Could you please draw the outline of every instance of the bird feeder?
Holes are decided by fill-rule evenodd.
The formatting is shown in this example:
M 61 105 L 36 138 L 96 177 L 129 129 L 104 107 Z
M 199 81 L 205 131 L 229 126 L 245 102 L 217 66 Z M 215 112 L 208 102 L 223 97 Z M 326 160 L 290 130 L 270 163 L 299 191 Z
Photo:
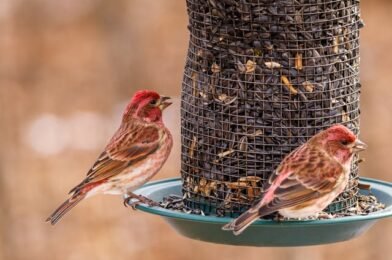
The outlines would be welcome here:
M 183 192 L 188 206 L 219 215 L 234 217 L 246 210 L 261 193 L 261 187 L 286 155 L 318 132 L 337 123 L 343 124 L 359 135 L 359 30 L 362 24 L 360 19 L 358 1 L 347 0 L 343 1 L 296 1 L 292 0 L 272 1 L 232 1 L 214 0 L 204 1 L 188 0 L 190 42 L 185 69 L 182 91 L 181 127 L 182 133 L 182 166 Z M 329 212 L 342 212 L 356 204 L 358 169 L 357 156 L 351 166 L 350 183 L 344 192 L 329 207 Z
M 252 203 L 261 197 L 263 184 L 274 171 L 285 156 L 320 131 L 338 123 L 342 124 L 359 135 L 359 102 L 361 85 L 359 79 L 359 29 L 363 26 L 359 10 L 359 0 L 240 0 L 187 0 L 190 37 L 182 87 L 181 120 L 181 188 L 173 184 L 177 193 L 181 192 L 187 208 L 201 212 L 207 216 L 188 217 L 204 223 L 214 219 L 215 223 L 226 223 L 249 208 Z M 350 181 L 345 190 L 326 210 L 331 213 L 344 214 L 356 205 L 360 195 L 358 187 L 358 156 L 352 161 Z M 205 240 L 233 244 L 252 244 L 251 238 L 219 241 L 219 237 L 233 235 L 216 229 L 217 234 L 208 236 Z M 252 243 L 256 245 L 289 245 L 310 244 L 293 236 L 294 241 Z M 317 227 L 310 224 L 279 224 L 283 232 L 289 232 L 297 227 Z M 324 243 L 348 239 L 348 236 L 337 237 L 324 240 L 316 239 L 312 243 Z M 275 223 L 258 221 L 255 225 L 268 226 Z M 165 215 L 160 211 L 155 213 L 174 219 L 176 213 Z M 201 239 L 202 234 L 192 236 Z M 151 212 L 155 210 L 140 207 Z M 255 231 L 249 231 L 258 236 Z

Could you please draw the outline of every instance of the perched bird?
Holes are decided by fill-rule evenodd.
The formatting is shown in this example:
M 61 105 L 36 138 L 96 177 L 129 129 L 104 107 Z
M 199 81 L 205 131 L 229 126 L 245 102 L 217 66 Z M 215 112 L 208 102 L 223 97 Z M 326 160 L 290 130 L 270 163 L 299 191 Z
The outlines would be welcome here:
M 289 218 L 303 218 L 312 216 L 316 216 L 334 200 L 345 188 L 348 183 L 350 171 L 350 166 L 354 153 L 361 151 L 366 149 L 366 144 L 362 142 L 347 128 L 342 125 L 335 125 L 325 130 L 320 132 L 285 157 L 269 180 L 264 188 L 265 192 L 261 200 L 237 218 L 223 227 L 223 230 L 232 230 L 235 235 L 239 234 L 255 221 L 261 217 L 265 216 L 277 211 L 281 216 Z
M 104 150 L 88 172 L 86 178 L 78 185 L 70 191 L 70 198 L 60 205 L 47 220 L 53 225 L 58 222 L 61 217 L 83 199 L 98 194 L 102 194 L 125 195 L 124 205 L 134 198 L 141 202 L 156 205 L 153 201 L 141 196 L 135 195 L 132 191 L 145 183 L 157 173 L 164 164 L 170 153 L 172 146 L 172 137 L 169 131 L 164 125 L 162 118 L 162 111 L 173 103 L 167 101 L 171 98 L 162 96 L 153 91 L 145 90 L 137 91 L 124 111 L 121 124 L 119 128 L 115 133 Z

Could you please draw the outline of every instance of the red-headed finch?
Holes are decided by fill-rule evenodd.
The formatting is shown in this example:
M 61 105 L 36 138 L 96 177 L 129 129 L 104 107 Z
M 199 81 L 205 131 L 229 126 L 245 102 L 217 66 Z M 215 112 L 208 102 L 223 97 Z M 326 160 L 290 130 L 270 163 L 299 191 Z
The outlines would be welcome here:
M 312 216 L 316 216 L 334 200 L 345 188 L 348 183 L 350 171 L 350 166 L 354 153 L 364 150 L 367 146 L 362 142 L 348 129 L 341 125 L 335 125 L 325 130 L 320 132 L 305 143 L 287 155 L 270 178 L 264 189 L 265 191 L 260 201 L 234 220 L 223 227 L 223 230 L 232 230 L 235 235 L 239 234 L 255 221 L 261 217 L 277 212 L 284 217 L 291 218 L 303 218 Z
M 83 199 L 98 194 L 105 194 L 124 195 L 125 199 L 124 204 L 134 197 L 142 202 L 153 204 L 152 201 L 144 197 L 133 194 L 132 191 L 145 183 L 157 173 L 164 164 L 170 153 L 172 146 L 172 137 L 169 131 L 164 125 L 162 119 L 162 111 L 171 104 L 168 97 L 161 96 L 153 91 L 145 90 L 137 91 L 124 111 L 121 124 L 119 128 L 115 133 L 104 150 L 88 172 L 86 178 L 78 185 L 70 191 L 70 198 L 60 205 L 47 220 L 53 225 L 67 212 Z

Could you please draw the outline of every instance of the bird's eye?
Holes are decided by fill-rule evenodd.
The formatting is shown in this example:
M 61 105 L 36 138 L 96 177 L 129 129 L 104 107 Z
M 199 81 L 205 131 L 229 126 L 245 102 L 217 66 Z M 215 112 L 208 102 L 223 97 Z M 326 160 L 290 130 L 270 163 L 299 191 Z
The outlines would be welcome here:
M 157 100 L 156 99 L 152 99 L 154 100 L 151 100 L 149 104 L 153 106 L 155 106 L 157 104 Z
M 347 140 L 343 140 L 342 139 L 341 144 L 345 146 L 348 145 L 349 142 Z

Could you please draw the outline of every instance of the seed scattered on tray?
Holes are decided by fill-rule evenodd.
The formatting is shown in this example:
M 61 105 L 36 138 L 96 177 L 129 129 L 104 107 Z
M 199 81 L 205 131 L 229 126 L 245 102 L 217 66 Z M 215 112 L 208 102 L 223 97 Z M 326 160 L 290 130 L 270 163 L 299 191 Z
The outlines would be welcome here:
M 385 209 L 385 205 L 383 203 L 379 202 L 377 198 L 369 192 L 368 194 L 361 194 L 357 196 L 357 203 L 352 207 L 348 208 L 346 212 L 340 213 L 329 213 L 324 211 L 316 218 L 312 217 L 304 219 L 291 219 L 283 218 L 276 213 L 266 216 L 266 219 L 273 219 L 276 221 L 287 221 L 308 220 L 342 218 L 349 216 L 362 215 L 366 215 Z M 163 208 L 189 214 L 204 215 L 215 215 L 210 212 L 199 209 L 193 209 L 187 206 L 184 202 L 185 196 L 182 197 L 177 195 L 170 195 L 165 197 L 164 197 L 162 202 L 160 202 L 160 206 Z M 223 212 L 216 214 L 219 218 L 224 216 Z M 234 189 L 241 188 L 242 184 L 238 184 L 238 186 L 233 186 Z M 256 195 L 254 194 L 256 197 L 260 195 L 260 192 Z

